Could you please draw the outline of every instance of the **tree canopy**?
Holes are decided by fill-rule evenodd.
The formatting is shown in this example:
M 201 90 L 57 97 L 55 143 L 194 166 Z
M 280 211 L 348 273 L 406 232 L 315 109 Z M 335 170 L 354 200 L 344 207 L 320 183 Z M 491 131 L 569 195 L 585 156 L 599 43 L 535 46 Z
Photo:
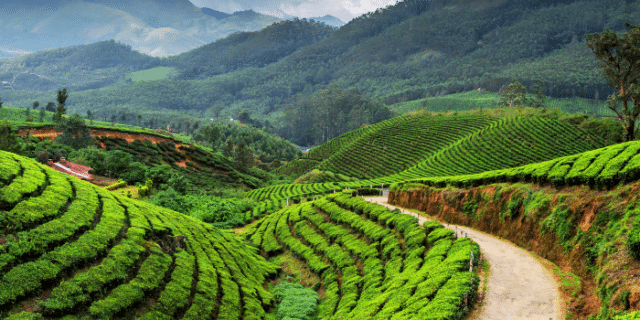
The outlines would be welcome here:
M 617 91 L 609 96 L 608 103 L 609 108 L 615 112 L 622 121 L 626 131 L 625 139 L 630 142 L 635 136 L 635 124 L 640 113 L 640 25 L 633 25 L 627 22 L 628 31 L 621 36 L 608 29 L 601 33 L 587 35 L 587 43 L 596 59 L 600 60 L 603 76 Z

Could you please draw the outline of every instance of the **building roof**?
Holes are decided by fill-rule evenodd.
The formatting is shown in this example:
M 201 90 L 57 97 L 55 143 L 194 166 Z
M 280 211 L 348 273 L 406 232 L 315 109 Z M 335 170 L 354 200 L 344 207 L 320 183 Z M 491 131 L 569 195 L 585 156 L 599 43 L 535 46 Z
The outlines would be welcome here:
M 61 159 L 61 161 L 52 164 L 52 168 L 58 171 L 77 176 L 79 178 L 87 180 L 92 180 L 93 176 L 88 173 L 92 168 L 71 162 Z

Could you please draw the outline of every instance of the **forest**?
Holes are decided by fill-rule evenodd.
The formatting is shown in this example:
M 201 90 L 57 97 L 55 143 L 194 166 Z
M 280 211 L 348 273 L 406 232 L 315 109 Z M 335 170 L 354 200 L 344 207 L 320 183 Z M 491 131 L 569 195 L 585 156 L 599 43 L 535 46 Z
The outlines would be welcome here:
M 116 77 L 97 75 L 98 69 L 56 71 L 52 53 L 39 55 L 50 62 L 28 68 L 2 59 L 0 77 L 10 82 L 17 73 L 28 71 L 45 76 L 50 82 L 43 81 L 42 87 L 52 91 L 68 84 L 72 95 L 67 104 L 70 112 L 84 113 L 89 109 L 102 120 L 117 115 L 123 106 L 148 113 L 143 115 L 146 122 L 153 117 L 156 126 L 167 126 L 171 117 L 212 118 L 216 115 L 229 118 L 246 108 L 254 119 L 268 120 L 277 129 L 286 129 L 285 108 L 335 84 L 343 90 L 356 89 L 369 99 L 376 100 L 390 107 L 407 101 L 479 89 L 497 92 L 516 76 L 524 86 L 531 87 L 537 80 L 546 83 L 545 95 L 552 97 L 577 97 L 604 100 L 613 90 L 599 75 L 598 64 L 585 43 L 585 35 L 607 29 L 623 32 L 625 22 L 639 23 L 638 16 L 629 13 L 638 9 L 638 1 L 540 1 L 533 4 L 526 1 L 481 1 L 471 7 L 460 1 L 401 1 L 401 2 L 358 17 L 336 30 L 319 23 L 301 20 L 277 23 L 258 32 L 240 33 L 168 59 L 143 58 L 123 53 L 131 72 L 157 66 L 176 68 L 175 75 L 154 81 L 128 82 L 117 67 L 110 67 L 108 59 L 98 59 L 105 72 Z M 1 91 L 6 105 L 30 105 L 33 100 L 48 101 L 51 92 L 25 88 Z M 211 55 L 219 57 L 203 64 L 203 57 Z M 255 48 L 240 55 L 236 48 Z M 38 59 L 25 57 L 31 66 L 35 66 Z M 93 89 L 83 90 L 83 84 L 92 83 Z M 115 85 L 104 86 L 99 83 L 110 81 Z M 87 48 L 88 52 L 107 51 Z M 85 50 L 83 46 L 67 50 Z

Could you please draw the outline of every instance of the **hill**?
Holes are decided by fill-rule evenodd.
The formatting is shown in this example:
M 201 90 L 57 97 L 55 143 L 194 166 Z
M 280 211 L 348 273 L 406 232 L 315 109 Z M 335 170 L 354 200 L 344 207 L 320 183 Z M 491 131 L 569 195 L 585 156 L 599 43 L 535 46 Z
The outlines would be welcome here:
M 0 316 L 12 319 L 35 318 L 44 316 L 87 315 L 99 318 L 145 318 L 218 319 L 223 315 L 232 319 L 260 319 L 281 300 L 265 289 L 266 282 L 279 271 L 279 267 L 267 261 L 235 236 L 173 211 L 118 196 L 85 182 L 52 170 L 26 158 L 0 151 L 1 207 L 7 212 L 0 217 L 3 242 L 0 246 L 3 276 L 0 280 Z M 255 224 L 246 234 L 266 255 L 296 255 L 302 257 L 319 280 L 317 287 L 325 288 L 323 298 L 318 307 L 318 319 L 330 319 L 336 315 L 349 314 L 354 317 L 390 317 L 404 305 L 404 317 L 419 318 L 436 310 L 445 316 L 456 315 L 464 303 L 463 296 L 473 297 L 479 282 L 478 275 L 467 271 L 470 250 L 480 257 L 478 245 L 468 239 L 460 239 L 436 222 L 422 230 L 413 218 L 371 203 L 365 206 L 366 217 L 353 212 L 365 202 L 346 194 L 336 194 L 325 199 L 280 210 Z M 390 299 L 398 294 L 409 299 Z M 345 226 L 352 228 L 359 237 L 354 236 Z
M 334 29 L 317 23 L 296 20 L 294 21 L 285 21 L 274 23 L 257 32 L 243 32 L 233 34 L 225 38 L 187 52 L 170 57 L 167 62 L 180 70 L 180 74 L 175 78 L 188 80 L 205 78 L 249 67 L 261 68 L 267 65 L 278 61 L 293 53 L 300 48 L 319 41 L 329 36 Z M 224 20 L 249 16 L 253 13 L 237 13 Z
M 75 108 L 81 101 L 88 106 L 128 104 L 140 109 L 162 112 L 169 110 L 186 110 L 195 115 L 217 104 L 229 110 L 246 109 L 253 114 L 262 114 L 277 119 L 285 105 L 290 104 L 296 94 L 310 95 L 333 83 L 345 88 L 355 87 L 365 94 L 388 104 L 480 88 L 495 92 L 515 77 L 529 87 L 536 79 L 546 82 L 546 95 L 554 97 L 583 97 L 604 99 L 613 90 L 602 78 L 596 61 L 584 42 L 585 34 L 600 32 L 607 28 L 621 32 L 625 30 L 624 21 L 637 23 L 635 16 L 625 16 L 624 12 L 637 12 L 636 1 L 615 3 L 613 11 L 606 2 L 586 0 L 555 2 L 502 1 L 496 0 L 479 2 L 470 7 L 466 1 L 434 1 L 406 1 L 359 17 L 331 33 L 327 38 L 299 49 L 285 58 L 258 69 L 243 69 L 195 81 L 160 81 L 144 85 L 132 84 L 87 91 L 77 92 L 78 102 L 69 101 L 69 107 Z M 24 103 L 39 96 L 15 92 L 3 93 L 6 102 Z M 144 96 L 146 92 L 154 92 L 154 97 Z M 464 21 L 464 26 L 457 24 L 458 19 Z M 195 74 L 207 74 L 200 70 Z
M 76 46 L 40 51 L 20 57 L 6 60 L 0 62 L 0 79 L 8 83 L 11 90 L 30 91 L 46 91 L 57 90 L 65 86 L 69 91 L 76 91 L 99 88 L 117 84 L 123 84 L 127 82 L 126 74 L 132 72 L 151 68 L 163 65 L 163 61 L 135 51 L 129 46 L 113 40 L 108 40 L 85 45 Z
M 511 167 L 547 160 L 600 148 L 613 143 L 619 138 L 603 128 L 617 125 L 609 121 L 586 120 L 582 117 L 565 115 L 561 113 L 531 109 L 495 109 L 483 111 L 477 110 L 456 114 L 432 113 L 425 111 L 411 113 L 350 132 L 312 150 L 303 157 L 278 169 L 276 173 L 299 176 L 313 169 L 360 179 L 372 179 L 372 183 L 378 185 L 420 177 L 466 174 Z
M 136 51 L 155 56 L 166 56 L 184 52 L 239 31 L 256 31 L 282 19 L 258 14 L 240 19 L 228 19 L 221 23 L 215 18 L 204 13 L 187 0 L 167 1 L 152 0 L 130 1 L 112 1 L 98 0 L 76 1 L 15 1 L 11 0 L 0 9 L 0 17 L 6 22 L 0 28 L 7 40 L 6 44 L 14 51 L 32 51 L 85 44 L 112 39 L 132 46 Z
M 198 319 L 217 318 L 218 314 L 234 315 L 238 318 L 263 317 L 274 296 L 263 288 L 264 280 L 277 273 L 278 267 L 266 261 L 236 237 L 194 219 L 169 210 L 115 195 L 88 183 L 55 171 L 32 160 L 0 151 L 1 207 L 4 212 L 0 222 L 2 242 L 0 246 L 2 278 L 0 282 L 0 316 L 13 319 L 34 317 L 38 315 L 55 316 L 85 314 L 98 318 L 159 317 Z M 24 308 L 24 302 L 33 307 Z

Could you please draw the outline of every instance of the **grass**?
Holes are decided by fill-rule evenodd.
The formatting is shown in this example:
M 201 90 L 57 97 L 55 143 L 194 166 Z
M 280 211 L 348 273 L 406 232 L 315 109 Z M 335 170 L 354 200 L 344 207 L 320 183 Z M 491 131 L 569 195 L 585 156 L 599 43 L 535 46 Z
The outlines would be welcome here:
M 130 77 L 133 82 L 148 81 L 160 80 L 167 79 L 171 75 L 176 74 L 176 69 L 169 67 L 158 67 L 150 69 L 133 72 L 130 75 Z

